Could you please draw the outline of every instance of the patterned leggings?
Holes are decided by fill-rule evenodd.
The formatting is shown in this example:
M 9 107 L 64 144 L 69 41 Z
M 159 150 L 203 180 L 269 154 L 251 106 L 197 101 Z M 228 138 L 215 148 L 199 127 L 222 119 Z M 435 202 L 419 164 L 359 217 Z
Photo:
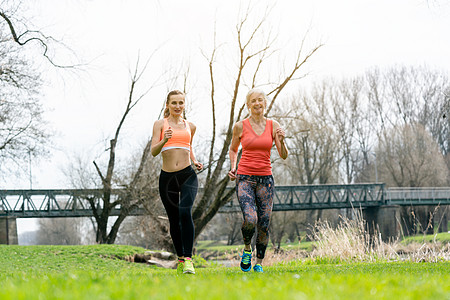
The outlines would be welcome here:
M 273 205 L 274 185 L 273 176 L 237 175 L 236 191 L 239 203 L 243 214 L 244 220 L 241 228 L 244 242 L 247 246 L 251 244 L 251 240 L 255 232 L 255 227 L 257 228 L 256 249 L 258 258 L 262 259 L 264 258 L 269 239 L 269 231 L 270 219 Z

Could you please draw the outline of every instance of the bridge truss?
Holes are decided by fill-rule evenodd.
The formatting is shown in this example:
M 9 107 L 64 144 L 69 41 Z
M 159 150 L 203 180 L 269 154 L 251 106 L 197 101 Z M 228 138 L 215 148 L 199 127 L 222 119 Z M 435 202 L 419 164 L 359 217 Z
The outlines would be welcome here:
M 98 189 L 85 189 L 81 190 L 73 189 L 62 189 L 60 190 L 0 190 L 0 217 L 5 216 L 23 218 L 41 218 L 64 217 L 93 217 L 93 207 L 100 213 L 102 206 L 102 190 Z M 118 190 L 112 190 L 111 201 L 117 200 L 121 196 L 122 192 L 119 188 Z M 116 206 L 111 211 L 110 216 L 118 216 L 120 213 L 120 206 Z M 140 208 L 135 210 L 131 211 L 129 215 L 144 215 L 144 210 Z
M 277 211 L 302 210 L 321 209 L 363 207 L 379 206 L 385 204 L 384 193 L 384 184 L 351 184 L 347 185 L 313 185 L 291 186 L 277 186 L 275 190 L 273 210 Z M 232 200 L 221 208 L 221 212 L 236 212 L 240 211 L 239 205 L 235 196 Z
M 93 217 L 93 206 L 100 212 L 102 205 L 102 189 L 87 189 L 83 190 L 69 189 L 61 190 L 0 190 L 0 217 L 5 216 L 22 218 L 65 217 Z M 360 207 L 378 206 L 385 203 L 383 184 L 355 184 L 353 185 L 317 185 L 295 186 L 277 186 L 275 190 L 273 211 L 277 211 Z M 226 213 L 241 211 L 234 193 L 231 201 L 221 208 L 219 212 Z M 144 215 L 145 211 L 142 207 L 132 211 L 129 215 Z M 112 201 L 116 200 L 121 196 L 122 190 L 113 190 Z M 116 206 L 111 212 L 110 216 L 118 216 L 120 212 L 120 206 Z
M 277 186 L 275 190 L 273 210 L 278 211 L 343 208 L 363 208 L 390 205 L 414 206 L 421 205 L 450 205 L 450 187 L 438 188 L 392 188 L 386 189 L 384 184 L 371 183 L 369 184 L 327 185 Z M 0 190 L 0 217 L 34 218 L 57 217 L 93 217 L 93 206 L 99 213 L 102 208 L 102 189 L 86 189 L 82 190 L 70 189 L 60 190 Z M 240 208 L 234 192 L 232 197 L 228 203 L 220 208 L 219 212 L 223 213 L 240 212 Z M 120 198 L 123 190 L 117 189 L 112 191 L 112 202 Z M 145 215 L 145 211 L 142 207 L 131 211 L 129 215 Z M 117 205 L 112 210 L 109 216 L 119 216 L 121 207 Z M 199 194 L 203 193 L 201 188 Z

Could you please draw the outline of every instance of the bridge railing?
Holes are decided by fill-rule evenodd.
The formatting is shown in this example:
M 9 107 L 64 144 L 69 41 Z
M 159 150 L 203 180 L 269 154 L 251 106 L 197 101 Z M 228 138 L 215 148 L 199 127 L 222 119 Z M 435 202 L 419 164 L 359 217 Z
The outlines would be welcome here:
M 398 205 L 407 205 L 411 204 L 418 205 L 429 205 L 450 204 L 450 187 L 423 187 L 419 188 L 407 187 L 402 187 L 400 188 L 390 188 L 386 190 L 386 200 L 387 204 Z
M 359 184 L 337 185 L 312 185 L 290 186 L 276 186 L 273 205 L 273 211 L 301 210 L 316 209 L 345 208 L 378 206 L 384 204 L 384 184 L 377 184 Z M 241 211 L 235 195 L 232 200 L 221 208 L 219 212 L 236 212 Z

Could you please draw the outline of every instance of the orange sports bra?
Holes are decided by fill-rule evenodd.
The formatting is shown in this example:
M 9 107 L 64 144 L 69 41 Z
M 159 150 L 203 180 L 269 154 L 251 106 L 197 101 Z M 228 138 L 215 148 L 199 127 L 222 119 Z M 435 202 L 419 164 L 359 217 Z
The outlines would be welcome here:
M 184 149 L 190 151 L 191 132 L 190 127 L 187 122 L 183 120 L 185 127 L 184 129 L 178 129 L 172 128 L 173 132 L 172 136 L 166 143 L 163 147 L 161 151 L 169 150 L 170 149 L 179 148 Z M 168 119 L 164 117 L 164 123 L 160 138 L 162 140 L 164 136 L 164 132 L 169 128 Z

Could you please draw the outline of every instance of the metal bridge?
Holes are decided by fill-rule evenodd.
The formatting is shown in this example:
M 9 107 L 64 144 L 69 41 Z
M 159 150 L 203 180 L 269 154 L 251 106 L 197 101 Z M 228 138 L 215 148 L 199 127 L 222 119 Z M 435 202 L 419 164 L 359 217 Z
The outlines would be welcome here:
M 420 205 L 450 205 L 450 187 L 424 187 L 422 188 L 390 188 L 386 189 L 386 197 L 385 195 L 386 204 L 391 205 L 396 205 L 407 206 L 411 205 L 415 206 Z
M 0 190 L 0 217 L 4 216 L 20 218 L 41 218 L 64 217 L 93 217 L 93 211 L 89 200 L 91 200 L 100 214 L 102 206 L 102 197 L 103 191 L 100 189 L 54 189 L 50 190 Z M 122 195 L 122 189 L 112 190 L 111 201 L 117 200 Z M 135 210 L 131 211 L 129 215 L 144 215 L 144 209 L 140 208 Z M 116 206 L 111 211 L 110 216 L 118 216 L 120 213 L 120 206 Z
M 275 190 L 273 211 L 301 210 L 362 207 L 360 208 L 374 207 L 386 205 L 405 205 L 409 206 L 424 205 L 450 205 L 450 187 L 440 188 L 390 188 L 386 189 L 384 184 L 372 183 L 370 184 L 324 185 L 277 186 Z M 61 190 L 0 190 L 0 217 L 31 218 L 72 217 L 91 217 L 93 213 L 89 199 L 94 203 L 95 209 L 101 210 L 102 200 L 102 190 L 96 189 L 77 190 L 73 189 L 65 189 Z M 221 208 L 220 213 L 240 212 L 240 208 L 234 193 L 230 202 Z M 129 215 L 146 215 L 143 207 L 131 211 Z M 120 214 L 120 206 L 116 206 L 111 212 L 110 216 L 116 216 Z M 121 196 L 122 190 L 113 190 L 112 198 L 116 199 Z M 202 194 L 202 189 L 198 192 Z

